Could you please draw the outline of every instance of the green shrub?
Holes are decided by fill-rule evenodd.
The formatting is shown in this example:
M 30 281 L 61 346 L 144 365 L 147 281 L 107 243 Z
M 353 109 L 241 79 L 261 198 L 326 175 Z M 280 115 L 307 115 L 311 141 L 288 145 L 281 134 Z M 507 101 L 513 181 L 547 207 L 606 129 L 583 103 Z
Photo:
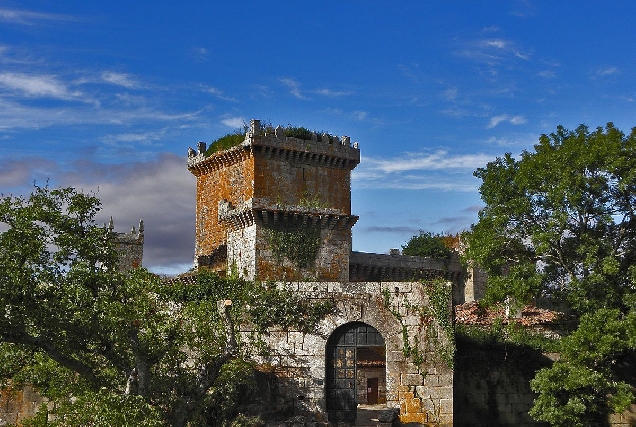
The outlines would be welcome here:
M 217 152 L 223 151 L 237 146 L 243 142 L 245 138 L 245 133 L 239 130 L 235 131 L 224 136 L 219 138 L 211 143 L 210 147 L 206 151 L 205 156 L 209 156 Z

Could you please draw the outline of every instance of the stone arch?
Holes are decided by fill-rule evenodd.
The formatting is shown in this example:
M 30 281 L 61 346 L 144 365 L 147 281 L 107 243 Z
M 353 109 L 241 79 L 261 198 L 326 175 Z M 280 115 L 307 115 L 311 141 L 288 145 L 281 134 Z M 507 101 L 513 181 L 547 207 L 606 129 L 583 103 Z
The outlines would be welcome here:
M 326 365 L 325 380 L 326 407 L 330 422 L 335 423 L 341 422 L 352 423 L 356 422 L 357 403 L 386 403 L 386 346 L 384 338 L 376 328 L 363 322 L 356 321 L 347 323 L 335 329 L 328 339 L 326 345 Z

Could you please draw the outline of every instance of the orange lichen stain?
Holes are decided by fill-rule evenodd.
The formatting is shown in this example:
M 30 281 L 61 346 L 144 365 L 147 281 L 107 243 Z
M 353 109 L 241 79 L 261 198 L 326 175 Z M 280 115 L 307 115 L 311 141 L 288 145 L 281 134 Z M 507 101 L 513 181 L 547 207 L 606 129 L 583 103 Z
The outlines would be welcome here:
M 414 423 L 425 424 L 428 422 L 428 418 L 427 413 L 423 412 L 418 412 L 420 413 L 409 413 L 402 415 L 402 413 L 399 417 L 401 423 L 405 424 L 410 423 Z
M 226 227 L 219 222 L 218 213 L 218 204 L 221 200 L 225 200 L 235 207 L 240 206 L 253 197 L 254 163 L 254 158 L 246 152 L 240 160 L 226 164 L 222 167 L 211 167 L 201 171 L 196 170 L 192 172 L 197 176 L 196 241 L 195 255 L 199 256 L 209 254 L 216 248 L 226 242 Z

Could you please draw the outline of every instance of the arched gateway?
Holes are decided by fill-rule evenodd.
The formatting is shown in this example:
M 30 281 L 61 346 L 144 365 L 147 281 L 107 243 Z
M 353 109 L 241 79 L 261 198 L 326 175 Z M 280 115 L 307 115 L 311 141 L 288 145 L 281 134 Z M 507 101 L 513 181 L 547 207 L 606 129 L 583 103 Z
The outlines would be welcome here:
M 374 404 L 386 403 L 386 359 L 385 342 L 381 334 L 372 326 L 359 322 L 352 322 L 337 328 L 328 339 L 326 353 L 326 405 L 330 422 L 341 422 L 354 423 L 356 419 L 357 407 L 358 403 Z

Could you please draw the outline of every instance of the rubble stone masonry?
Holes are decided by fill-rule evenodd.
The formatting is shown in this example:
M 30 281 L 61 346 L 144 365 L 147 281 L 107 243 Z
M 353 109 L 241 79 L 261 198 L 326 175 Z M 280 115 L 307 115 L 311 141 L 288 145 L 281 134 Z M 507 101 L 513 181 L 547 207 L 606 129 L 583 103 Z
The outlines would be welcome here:
M 304 399 L 296 402 L 296 413 L 322 414 L 323 420 L 327 420 L 325 373 L 327 356 L 326 351 L 327 340 L 337 328 L 352 322 L 362 322 L 375 328 L 384 337 L 386 348 L 385 375 L 380 382 L 385 388 L 383 392 L 387 407 L 399 409 L 399 418 L 402 423 L 415 423 L 426 426 L 453 426 L 453 370 L 442 360 L 436 340 L 440 335 L 440 327 L 433 319 L 421 317 L 421 311 L 413 307 L 428 307 L 428 297 L 422 284 L 417 282 L 279 282 L 278 286 L 297 292 L 309 299 L 330 299 L 336 303 L 335 313 L 326 317 L 315 332 L 307 334 L 296 331 L 272 331 L 268 338 L 268 347 L 272 349 L 271 355 L 260 359 L 261 369 L 275 372 L 284 383 L 279 391 L 291 401 L 302 395 Z M 410 345 L 416 346 L 424 358 L 420 366 L 416 366 L 411 357 L 405 357 L 405 348 Z M 386 294 L 390 295 L 390 306 L 385 305 Z M 400 314 L 401 320 L 394 316 L 396 312 Z M 408 337 L 409 343 L 404 342 L 404 336 Z

